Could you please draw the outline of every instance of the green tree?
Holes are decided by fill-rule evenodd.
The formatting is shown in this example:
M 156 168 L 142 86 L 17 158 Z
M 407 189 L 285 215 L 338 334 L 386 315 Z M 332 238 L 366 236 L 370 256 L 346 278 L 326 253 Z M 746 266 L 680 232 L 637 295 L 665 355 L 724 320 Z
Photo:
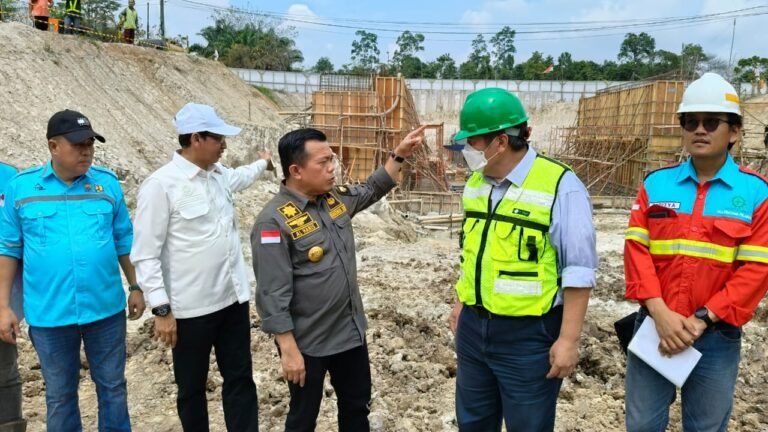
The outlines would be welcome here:
M 377 66 L 379 62 L 380 51 L 378 47 L 377 35 L 363 30 L 359 30 L 355 33 L 360 39 L 352 42 L 351 58 L 353 63 L 353 71 L 365 73 L 373 73 L 377 70 Z
M 397 46 L 392 59 L 392 64 L 396 69 L 400 69 L 405 58 L 412 57 L 416 57 L 417 53 L 424 50 L 423 43 L 425 39 L 424 35 L 419 33 L 413 33 L 409 31 L 404 31 L 398 38 L 396 42 Z
M 555 60 L 550 56 L 544 57 L 543 53 L 538 51 L 534 51 L 529 59 L 525 62 L 521 64 L 522 79 L 529 80 L 554 79 L 551 75 L 543 75 L 543 71 L 549 66 L 553 64 Z
M 320 57 L 314 66 L 312 67 L 311 71 L 317 73 L 331 73 L 334 71 L 334 67 L 332 63 L 328 57 Z
M 672 71 L 680 70 L 681 60 L 679 54 L 664 50 L 657 50 L 654 54 L 654 64 L 648 68 L 648 76 L 653 76 Z
M 700 44 L 683 44 L 680 56 L 680 63 L 683 73 L 687 76 L 693 76 L 700 73 L 703 65 L 710 60 L 713 56 L 706 54 Z
M 515 31 L 508 26 L 504 26 L 501 30 L 491 37 L 490 42 L 493 48 L 493 62 L 494 70 L 498 79 L 508 79 L 512 77 L 512 72 L 515 61 L 514 54 L 516 53 L 516 49 L 514 45 Z
M 461 64 L 459 68 L 459 77 L 463 79 L 486 79 L 493 78 L 493 70 L 491 64 L 491 59 L 486 42 L 482 34 L 478 34 L 472 43 L 472 50 L 467 61 Z
M 203 28 L 199 33 L 207 42 L 206 46 L 195 44 L 190 47 L 190 52 L 196 52 L 206 57 L 210 57 L 217 51 L 222 62 L 230 67 L 255 68 L 259 69 L 292 71 L 294 64 L 303 62 L 303 54 L 295 46 L 293 28 L 289 27 L 283 27 L 281 22 L 260 16 L 245 15 L 239 14 L 233 11 L 214 14 L 214 25 Z
M 753 56 L 754 57 L 744 58 L 739 60 L 734 68 L 737 80 L 744 82 L 755 82 L 760 77 L 766 78 L 765 77 L 768 70 L 768 58 L 763 57 Z
M 450 79 L 454 79 L 458 78 L 458 71 L 456 67 L 456 63 L 450 55 L 446 53 L 440 56 L 432 62 L 429 62 L 424 69 L 423 77 L 427 78 Z
M 567 51 L 561 53 L 557 61 L 558 73 L 557 78 L 563 80 L 573 80 L 573 66 L 574 62 L 571 54 Z
M 82 2 L 83 18 L 83 26 L 97 31 L 103 33 L 115 33 L 117 24 L 115 16 L 121 8 L 120 2 L 113 0 L 89 0 Z
M 11 20 L 14 15 L 19 12 L 19 3 L 13 0 L 0 0 L 0 21 L 7 21 Z
M 618 57 L 620 61 L 627 61 L 638 64 L 643 63 L 652 63 L 655 50 L 655 39 L 646 33 L 642 32 L 638 34 L 632 33 L 628 33 L 621 45 Z

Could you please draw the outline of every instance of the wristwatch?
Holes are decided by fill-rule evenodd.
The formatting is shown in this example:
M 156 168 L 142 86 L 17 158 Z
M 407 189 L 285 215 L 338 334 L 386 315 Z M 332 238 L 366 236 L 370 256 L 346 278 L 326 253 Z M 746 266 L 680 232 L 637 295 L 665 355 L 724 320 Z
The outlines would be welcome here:
M 143 292 L 141 288 L 138 284 L 133 284 L 129 286 L 129 293 L 135 291 Z
M 168 316 L 171 312 L 171 308 L 169 304 L 165 304 L 163 305 L 157 306 L 151 309 L 151 313 L 156 316 L 163 317 Z
M 405 160 L 405 158 L 396 154 L 394 151 L 390 151 L 389 156 L 397 162 L 399 163 L 403 163 Z
M 694 312 L 694 316 L 699 319 L 705 322 L 708 329 L 710 327 L 715 324 L 709 316 L 709 312 L 707 308 L 705 307 L 700 307 Z

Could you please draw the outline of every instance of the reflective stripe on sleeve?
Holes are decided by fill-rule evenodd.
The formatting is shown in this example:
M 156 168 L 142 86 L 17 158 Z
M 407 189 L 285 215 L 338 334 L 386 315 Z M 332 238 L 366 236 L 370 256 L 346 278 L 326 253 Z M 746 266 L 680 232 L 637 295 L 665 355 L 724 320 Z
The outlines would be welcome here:
M 743 261 L 751 261 L 755 262 L 768 263 L 768 248 L 759 246 L 749 245 L 740 245 L 737 252 L 736 259 Z
M 626 230 L 625 240 L 633 240 L 638 242 L 642 244 L 647 247 L 649 244 L 650 239 L 649 236 L 649 230 L 638 227 L 631 227 Z

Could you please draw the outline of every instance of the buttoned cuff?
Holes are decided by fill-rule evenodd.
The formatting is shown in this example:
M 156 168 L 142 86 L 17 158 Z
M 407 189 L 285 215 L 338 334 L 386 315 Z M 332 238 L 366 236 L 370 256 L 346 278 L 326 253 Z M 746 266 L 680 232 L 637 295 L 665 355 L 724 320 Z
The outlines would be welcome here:
M 263 319 L 261 327 L 264 332 L 272 334 L 279 334 L 294 330 L 293 320 L 289 312 L 284 312 Z
M 566 288 L 593 288 L 596 284 L 596 270 L 588 267 L 574 266 L 568 266 L 563 269 L 561 274 L 562 282 L 562 286 Z
M 166 304 L 170 304 L 169 298 L 164 288 L 156 289 L 152 291 L 147 293 L 147 300 L 151 308 L 152 308 Z

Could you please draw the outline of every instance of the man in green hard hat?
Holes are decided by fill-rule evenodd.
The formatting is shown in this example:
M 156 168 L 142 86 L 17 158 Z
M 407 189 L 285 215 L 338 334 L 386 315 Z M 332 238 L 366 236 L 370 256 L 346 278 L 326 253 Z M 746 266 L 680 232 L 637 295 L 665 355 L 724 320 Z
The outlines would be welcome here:
M 453 137 L 473 173 L 466 184 L 463 195 L 464 218 L 460 272 L 456 288 L 458 299 L 449 317 L 449 324 L 455 335 L 458 364 L 456 394 L 456 413 L 460 431 L 499 431 L 504 420 L 507 431 L 550 431 L 554 429 L 557 396 L 563 379 L 572 372 L 577 362 L 581 330 L 591 289 L 595 284 L 595 273 L 598 266 L 590 198 L 583 184 L 566 165 L 538 154 L 529 144 L 528 117 L 520 101 L 514 94 L 499 88 L 489 88 L 470 93 L 460 113 L 460 131 Z

